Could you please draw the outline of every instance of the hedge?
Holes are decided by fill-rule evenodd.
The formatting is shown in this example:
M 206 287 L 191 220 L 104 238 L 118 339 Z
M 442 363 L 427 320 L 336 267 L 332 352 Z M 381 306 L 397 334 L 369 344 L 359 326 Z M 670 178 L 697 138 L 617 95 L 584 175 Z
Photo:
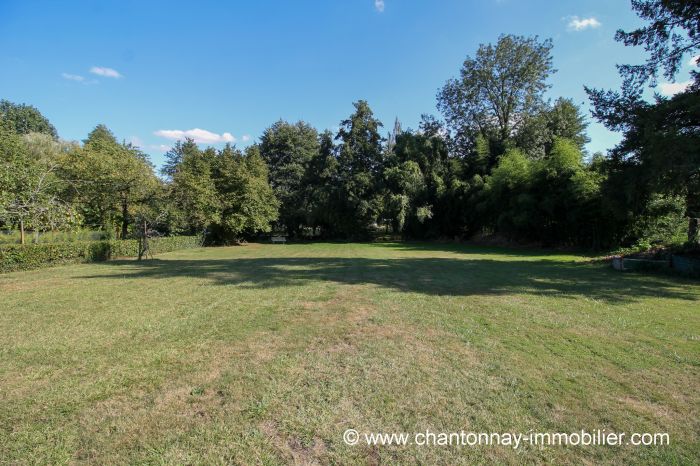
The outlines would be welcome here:
M 45 243 L 21 245 L 17 244 L 5 245 L 0 246 L 0 273 L 21 270 L 27 270 L 52 265 L 74 263 L 103 261 L 119 257 L 136 257 L 138 253 L 138 240 L 104 240 L 100 241 L 84 241 L 61 243 Z M 149 240 L 150 252 L 155 254 L 202 246 L 201 236 L 175 236 L 156 238 Z

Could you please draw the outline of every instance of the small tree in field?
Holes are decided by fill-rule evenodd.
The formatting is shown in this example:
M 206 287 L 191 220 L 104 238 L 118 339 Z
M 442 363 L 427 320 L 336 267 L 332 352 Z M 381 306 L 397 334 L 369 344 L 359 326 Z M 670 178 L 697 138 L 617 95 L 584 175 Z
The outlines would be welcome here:
M 20 230 L 20 243 L 25 244 L 25 228 L 32 228 L 37 235 L 40 230 L 61 228 L 74 223 L 77 219 L 73 207 L 59 199 L 60 181 L 56 175 L 58 163 L 57 155 L 60 151 L 60 145 L 49 136 L 38 134 L 32 134 L 22 137 L 0 125 L 0 218 L 11 224 L 16 224 Z

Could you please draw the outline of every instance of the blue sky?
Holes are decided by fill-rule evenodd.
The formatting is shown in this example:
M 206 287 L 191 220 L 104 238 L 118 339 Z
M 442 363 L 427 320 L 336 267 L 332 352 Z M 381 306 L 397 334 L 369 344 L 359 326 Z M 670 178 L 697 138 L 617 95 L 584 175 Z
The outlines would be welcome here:
M 627 0 L 474 0 L 216 1 L 63 1 L 1 0 L 0 11 L 0 98 L 35 105 L 50 119 L 63 139 L 80 140 L 98 123 L 105 123 L 119 138 L 136 142 L 159 164 L 174 138 L 189 134 L 218 147 L 230 140 L 242 147 L 256 140 L 264 129 L 278 119 L 305 120 L 320 129 L 333 129 L 352 112 L 352 101 L 365 98 L 388 130 L 397 116 L 405 127 L 416 127 L 422 113 L 436 113 L 435 94 L 448 78 L 456 75 L 465 57 L 474 53 L 480 43 L 495 42 L 500 32 L 553 38 L 554 63 L 558 71 L 551 79 L 550 97 L 566 96 L 588 107 L 583 85 L 618 89 L 619 81 L 614 64 L 642 62 L 643 52 L 621 46 L 612 39 L 616 29 L 640 25 Z M 589 152 L 610 148 L 619 138 L 591 121 Z M 684 81 L 690 68 L 688 63 L 677 80 Z

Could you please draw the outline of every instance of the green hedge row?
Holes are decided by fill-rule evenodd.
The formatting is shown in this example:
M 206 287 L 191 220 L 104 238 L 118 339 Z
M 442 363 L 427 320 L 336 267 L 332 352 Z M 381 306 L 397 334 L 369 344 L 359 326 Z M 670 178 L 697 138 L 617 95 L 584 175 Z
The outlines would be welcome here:
M 104 240 L 102 241 L 85 241 L 65 243 L 47 243 L 20 245 L 16 244 L 0 246 L 0 273 L 5 272 L 32 269 L 51 265 L 71 263 L 103 261 L 119 257 L 134 257 L 138 255 L 138 240 Z M 201 236 L 177 236 L 149 239 L 150 253 L 155 254 L 202 246 Z

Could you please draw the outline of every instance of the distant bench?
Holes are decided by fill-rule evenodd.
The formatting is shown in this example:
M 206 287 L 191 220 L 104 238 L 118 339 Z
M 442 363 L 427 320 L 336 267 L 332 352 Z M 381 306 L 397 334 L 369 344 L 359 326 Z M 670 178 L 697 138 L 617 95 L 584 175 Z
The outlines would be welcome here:
M 286 236 L 273 236 L 272 235 L 271 240 L 273 244 L 277 243 L 286 244 Z

